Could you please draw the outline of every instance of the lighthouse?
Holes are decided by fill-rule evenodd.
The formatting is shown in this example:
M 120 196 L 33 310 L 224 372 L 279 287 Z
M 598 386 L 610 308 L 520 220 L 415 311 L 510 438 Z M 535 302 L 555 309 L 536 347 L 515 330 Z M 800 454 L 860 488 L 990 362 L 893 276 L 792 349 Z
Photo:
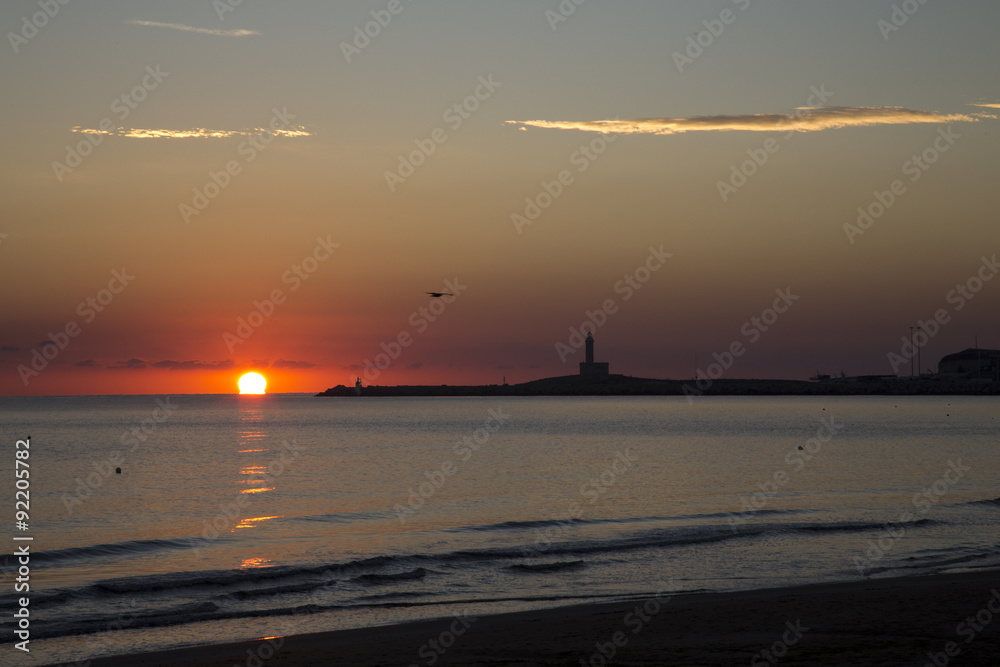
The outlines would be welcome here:
M 580 363 L 580 375 L 591 377 L 609 375 L 609 362 L 594 362 L 594 340 L 592 332 L 589 332 L 585 341 L 585 361 Z

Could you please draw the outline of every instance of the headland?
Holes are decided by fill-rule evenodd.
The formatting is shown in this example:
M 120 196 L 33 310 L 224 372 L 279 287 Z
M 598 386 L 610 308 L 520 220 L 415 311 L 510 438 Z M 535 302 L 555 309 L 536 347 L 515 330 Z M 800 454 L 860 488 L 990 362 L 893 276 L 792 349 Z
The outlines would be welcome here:
M 326 397 L 517 396 L 743 396 L 771 396 L 938 395 L 1000 395 L 1000 383 L 961 379 L 922 378 L 918 379 L 877 377 L 824 381 L 809 381 L 774 379 L 661 380 L 609 374 L 604 376 L 590 376 L 574 375 L 541 379 L 518 384 L 463 385 L 336 386 L 316 395 Z

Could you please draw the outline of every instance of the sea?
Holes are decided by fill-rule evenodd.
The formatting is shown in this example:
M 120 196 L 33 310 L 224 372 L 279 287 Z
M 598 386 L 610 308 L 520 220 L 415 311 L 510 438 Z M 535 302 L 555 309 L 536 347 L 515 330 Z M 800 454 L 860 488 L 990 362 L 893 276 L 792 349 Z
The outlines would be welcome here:
M 94 657 L 324 631 L 621 600 L 666 593 L 673 595 L 1000 568 L 1000 399 L 993 397 L 725 397 L 327 398 L 287 394 L 0 398 L 0 479 L 4 487 L 3 534 L 0 652 L 17 655 L 20 598 L 28 598 L 30 659 L 16 664 L 84 664 Z M 23 527 L 15 524 L 17 482 L 31 500 Z M 31 557 L 26 567 L 12 554 L 26 545 Z M 425 664 L 414 646 L 414 664 Z

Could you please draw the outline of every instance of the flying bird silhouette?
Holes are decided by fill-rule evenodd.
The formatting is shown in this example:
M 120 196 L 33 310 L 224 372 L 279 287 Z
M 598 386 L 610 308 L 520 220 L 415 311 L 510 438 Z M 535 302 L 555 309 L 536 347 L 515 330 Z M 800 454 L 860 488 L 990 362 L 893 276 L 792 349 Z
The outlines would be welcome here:
M 429 295 L 433 298 L 440 298 L 444 296 L 453 296 L 455 295 L 450 293 L 434 292 L 425 292 L 425 294 Z

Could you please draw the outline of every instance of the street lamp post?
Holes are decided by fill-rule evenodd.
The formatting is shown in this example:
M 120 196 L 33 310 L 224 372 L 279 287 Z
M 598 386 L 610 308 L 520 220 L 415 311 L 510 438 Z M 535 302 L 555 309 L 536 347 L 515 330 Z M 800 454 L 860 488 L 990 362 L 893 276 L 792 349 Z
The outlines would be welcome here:
M 917 374 L 918 378 L 922 376 L 921 355 L 921 351 L 922 345 L 917 347 L 917 360 L 918 358 L 917 367 Z M 926 338 L 926 333 L 920 325 L 916 329 L 922 333 L 925 333 Z
M 913 334 L 915 327 L 910 325 L 910 340 L 911 346 L 910 363 L 911 369 L 910 379 L 912 380 L 914 376 L 913 373 L 913 353 L 914 343 Z

